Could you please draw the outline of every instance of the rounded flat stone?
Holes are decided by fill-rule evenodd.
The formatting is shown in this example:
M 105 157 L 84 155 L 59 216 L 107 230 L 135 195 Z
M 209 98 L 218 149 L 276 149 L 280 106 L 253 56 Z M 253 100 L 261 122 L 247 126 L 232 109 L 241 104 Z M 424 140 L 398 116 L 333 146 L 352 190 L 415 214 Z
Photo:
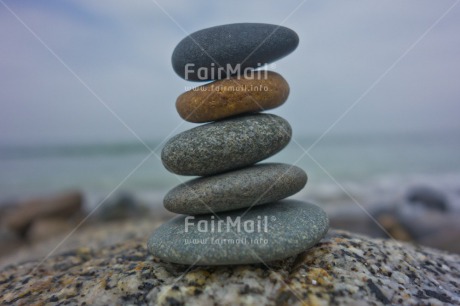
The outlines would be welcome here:
M 192 81 L 205 81 L 222 79 L 230 75 L 237 74 L 241 75 L 250 69 L 260 67 L 283 57 L 295 50 L 299 42 L 298 35 L 291 29 L 277 25 L 258 23 L 237 23 L 212 27 L 195 32 L 184 38 L 176 47 L 172 56 L 172 66 L 176 73 L 184 79 Z
M 306 185 L 307 179 L 306 173 L 298 167 L 291 165 L 276 163 L 267 163 L 212 176 L 199 178 L 191 180 L 172 189 L 164 198 L 164 205 L 167 210 L 175 213 L 191 215 L 213 213 L 238 209 L 272 202 L 286 198 L 298 192 Z
M 198 87 L 186 92 L 179 96 L 176 102 L 176 107 L 179 114 L 184 120 L 197 123 L 212 121 L 244 113 L 261 111 L 276 108 L 285 102 L 289 94 L 289 86 L 285 79 L 280 75 L 274 72 L 268 71 L 261 71 L 260 75 L 256 75 L 251 78 L 238 78 L 236 77 L 217 81 Z
M 163 164 L 169 171 L 181 175 L 207 176 L 252 165 L 277 153 L 289 143 L 292 133 L 289 123 L 284 119 L 278 116 L 270 114 L 254 114 L 235 117 L 199 126 L 181 133 L 171 138 L 164 146 L 161 156 Z
M 223 265 L 261 263 L 283 259 L 300 253 L 312 247 L 327 233 L 329 223 L 326 213 L 316 205 L 294 200 L 284 200 L 273 203 L 254 207 L 248 211 L 244 209 L 224 213 L 193 216 L 179 216 L 165 223 L 154 232 L 147 243 L 149 252 L 162 260 L 175 263 L 193 265 Z

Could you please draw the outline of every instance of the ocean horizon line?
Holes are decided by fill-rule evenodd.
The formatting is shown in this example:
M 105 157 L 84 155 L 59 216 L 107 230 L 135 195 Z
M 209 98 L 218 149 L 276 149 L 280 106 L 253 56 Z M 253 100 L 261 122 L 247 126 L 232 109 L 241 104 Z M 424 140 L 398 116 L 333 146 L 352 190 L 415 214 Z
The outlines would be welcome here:
M 0 159 L 5 160 L 10 159 L 39 158 L 89 156 L 106 155 L 120 155 L 149 153 L 151 149 L 160 148 L 168 140 L 158 138 L 145 141 L 145 144 L 134 140 L 127 140 L 98 142 L 92 141 L 68 143 L 20 144 L 0 144 Z M 427 131 L 405 132 L 360 133 L 355 133 L 331 134 L 321 139 L 320 143 L 324 145 L 332 144 L 335 145 L 351 145 L 389 143 L 395 144 L 408 142 L 439 143 L 448 144 L 460 138 L 460 130 L 453 131 Z M 314 134 L 296 135 L 294 133 L 293 139 L 297 142 L 307 147 L 315 142 L 321 135 Z

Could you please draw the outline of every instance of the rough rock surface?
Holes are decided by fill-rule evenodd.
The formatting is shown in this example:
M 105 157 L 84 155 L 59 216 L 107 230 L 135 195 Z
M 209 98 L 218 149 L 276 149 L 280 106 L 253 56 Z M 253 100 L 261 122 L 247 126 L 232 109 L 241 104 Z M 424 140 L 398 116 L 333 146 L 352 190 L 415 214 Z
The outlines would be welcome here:
M 177 186 L 167 193 L 164 199 L 164 205 L 167 210 L 180 214 L 186 214 L 190 215 L 226 211 L 268 203 L 283 199 L 292 195 L 299 191 L 306 185 L 307 179 L 306 173 L 300 168 L 292 165 L 277 163 L 260 163 L 254 166 L 217 175 L 194 179 Z
M 161 156 L 163 164 L 169 171 L 181 175 L 205 176 L 245 167 L 265 159 L 281 151 L 290 141 L 292 134 L 292 128 L 286 120 L 278 116 L 270 114 L 254 114 L 235 117 L 199 126 L 183 132 L 171 138 L 164 146 Z
M 195 88 L 180 95 L 176 102 L 176 108 L 179 114 L 184 120 L 197 123 L 213 121 L 244 113 L 261 111 L 276 108 L 285 102 L 289 94 L 289 86 L 285 79 L 280 75 L 271 71 L 260 71 L 251 77 L 245 78 L 240 78 L 236 77 L 217 81 Z
M 460 305 L 460 257 L 428 248 L 414 247 L 408 244 L 385 240 L 372 239 L 342 231 L 332 231 L 312 249 L 294 258 L 268 264 L 214 267 L 190 267 L 162 262 L 147 253 L 145 238 L 134 238 L 113 246 L 98 249 L 83 247 L 46 259 L 38 268 L 38 261 L 32 261 L 7 267 L 0 271 L 0 305 L 56 305 L 60 304 L 81 305 L 198 305 L 383 305 L 387 304 L 402 305 Z

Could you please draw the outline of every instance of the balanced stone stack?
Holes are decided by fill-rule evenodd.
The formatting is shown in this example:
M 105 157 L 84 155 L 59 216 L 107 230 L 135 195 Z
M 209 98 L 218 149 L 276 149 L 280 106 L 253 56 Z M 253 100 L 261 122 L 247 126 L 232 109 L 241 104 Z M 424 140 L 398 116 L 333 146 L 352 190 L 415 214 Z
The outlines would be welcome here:
M 174 50 L 172 58 L 173 67 L 177 74 L 188 81 L 213 81 L 184 93 L 178 97 L 176 105 L 178 113 L 186 121 L 197 123 L 208 123 L 191 129 L 175 136 L 166 143 L 162 152 L 162 162 L 169 171 L 179 175 L 200 176 L 173 188 L 164 198 L 164 206 L 171 211 L 183 215 L 170 220 L 155 231 L 147 243 L 150 253 L 163 260 L 175 263 L 194 265 L 215 265 L 261 263 L 285 258 L 303 252 L 317 243 L 327 233 L 329 221 L 323 210 L 312 204 L 294 200 L 282 200 L 302 190 L 307 181 L 307 174 L 301 169 L 292 165 L 277 163 L 258 163 L 282 150 L 289 142 L 292 136 L 291 126 L 284 118 L 271 114 L 260 114 L 264 110 L 276 108 L 285 102 L 289 93 L 289 86 L 282 76 L 274 72 L 257 69 L 290 53 L 297 47 L 299 41 L 296 33 L 288 28 L 266 24 L 244 23 L 218 26 L 196 32 L 183 39 Z

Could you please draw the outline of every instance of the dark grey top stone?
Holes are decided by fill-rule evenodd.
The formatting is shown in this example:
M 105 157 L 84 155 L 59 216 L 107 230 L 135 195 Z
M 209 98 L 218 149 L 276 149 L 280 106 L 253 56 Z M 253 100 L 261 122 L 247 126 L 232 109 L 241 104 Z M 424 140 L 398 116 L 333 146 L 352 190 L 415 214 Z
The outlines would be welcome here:
M 164 201 L 165 208 L 175 213 L 192 215 L 197 214 L 206 214 L 238 209 L 273 202 L 290 196 L 301 190 L 305 185 L 307 181 L 307 174 L 301 169 L 292 165 L 273 163 L 266 163 L 213 176 L 194 179 L 189 181 L 174 188 L 165 196 Z
M 275 154 L 285 147 L 291 139 L 292 131 L 288 121 L 278 116 L 270 114 L 253 114 L 205 124 L 183 132 L 170 139 L 163 148 L 161 157 L 164 165 L 169 171 L 181 175 L 189 175 L 202 176 L 211 175 L 248 166 L 265 159 Z
M 255 23 L 237 23 L 212 27 L 195 32 L 184 38 L 176 47 L 172 56 L 172 64 L 175 71 L 179 76 L 187 80 L 194 81 L 204 81 L 218 79 L 219 66 L 225 68 L 230 65 L 233 70 L 239 63 L 241 70 L 249 67 L 256 68 L 281 58 L 295 50 L 298 45 L 299 41 L 298 35 L 292 30 L 286 27 L 269 24 Z M 188 68 L 195 71 L 186 75 L 186 64 L 194 64 Z M 206 77 L 200 77 L 199 68 L 203 68 L 202 71 L 206 72 Z M 227 75 L 223 73 L 220 78 L 225 78 Z
M 173 219 L 164 224 L 153 233 L 148 242 L 148 250 L 155 256 L 163 260 L 175 263 L 199 265 L 218 265 L 262 263 L 285 258 L 295 255 L 312 247 L 327 233 L 329 223 L 326 213 L 320 208 L 312 204 L 294 200 L 284 200 L 273 203 L 254 207 L 248 211 L 244 209 L 214 215 L 180 216 Z

